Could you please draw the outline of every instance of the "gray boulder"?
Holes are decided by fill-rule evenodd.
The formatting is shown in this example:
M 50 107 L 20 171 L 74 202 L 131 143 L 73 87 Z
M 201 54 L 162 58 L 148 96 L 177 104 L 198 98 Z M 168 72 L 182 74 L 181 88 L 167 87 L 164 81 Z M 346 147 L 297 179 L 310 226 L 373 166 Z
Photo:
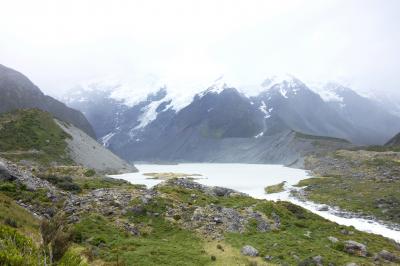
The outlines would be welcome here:
M 12 174 L 11 175 L 5 164 L 0 161 L 0 181 L 12 181 L 16 179 Z
M 329 240 L 333 243 L 336 243 L 340 241 L 335 237 L 331 236 L 330 236 L 329 235 L 328 240 Z
M 258 250 L 253 247 L 249 245 L 244 246 L 241 250 L 241 253 L 246 256 L 249 256 L 254 257 L 258 256 L 259 253 Z
M 355 241 L 349 240 L 344 242 L 344 251 L 350 254 L 359 256 L 364 257 L 368 256 L 367 255 L 367 249 L 366 245 L 357 242 Z
M 378 253 L 378 257 L 387 261 L 394 262 L 400 262 L 400 258 L 394 254 L 385 250 L 382 250 L 382 251 Z

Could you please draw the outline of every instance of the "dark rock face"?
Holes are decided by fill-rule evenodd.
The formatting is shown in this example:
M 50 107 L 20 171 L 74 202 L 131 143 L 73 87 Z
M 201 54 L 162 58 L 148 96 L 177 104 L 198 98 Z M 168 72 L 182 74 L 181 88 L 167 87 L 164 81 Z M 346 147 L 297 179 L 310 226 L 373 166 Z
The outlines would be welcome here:
M 0 66 L 0 113 L 11 111 L 16 109 L 31 108 L 37 108 L 50 113 L 55 117 L 61 120 L 72 124 L 79 128 L 89 135 L 95 138 L 95 134 L 90 124 L 81 112 L 68 107 L 59 101 L 49 96 L 44 95 L 39 88 L 32 83 L 26 76 L 14 70 L 1 65 Z

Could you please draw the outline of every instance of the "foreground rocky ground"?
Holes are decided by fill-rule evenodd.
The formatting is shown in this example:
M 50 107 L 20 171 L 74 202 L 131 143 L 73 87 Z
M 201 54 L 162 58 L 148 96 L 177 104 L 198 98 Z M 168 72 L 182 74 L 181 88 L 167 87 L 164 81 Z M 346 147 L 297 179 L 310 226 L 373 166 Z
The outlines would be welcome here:
M 387 149 L 380 151 L 369 149 L 371 150 L 340 150 L 326 154 L 322 156 L 310 156 L 305 161 L 305 167 L 313 172 L 315 178 L 301 181 L 298 186 L 306 186 L 301 195 L 310 200 L 317 202 L 339 207 L 344 210 L 350 211 L 362 216 L 368 216 L 377 218 L 390 223 L 400 224 L 400 152 Z
M 3 159 L 0 168 L 0 246 L 0 264 L 17 265 L 36 265 L 38 261 L 51 261 L 59 265 L 395 265 L 400 262 L 400 246 L 386 238 L 357 231 L 353 228 L 337 225 L 288 202 L 273 202 L 255 199 L 232 190 L 218 187 L 208 187 L 186 179 L 170 179 L 152 189 L 131 185 L 123 181 L 102 177 L 90 170 L 77 166 L 57 166 L 37 168 L 30 166 L 20 167 Z

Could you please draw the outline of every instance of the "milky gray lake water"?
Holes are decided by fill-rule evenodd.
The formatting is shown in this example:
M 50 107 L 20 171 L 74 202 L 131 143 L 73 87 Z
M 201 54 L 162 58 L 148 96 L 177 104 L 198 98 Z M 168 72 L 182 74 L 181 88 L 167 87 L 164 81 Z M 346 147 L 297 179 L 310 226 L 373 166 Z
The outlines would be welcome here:
M 321 205 L 310 202 L 304 202 L 290 196 L 289 190 L 301 180 L 309 178 L 309 174 L 304 170 L 285 167 L 281 165 L 251 164 L 225 164 L 203 163 L 191 163 L 189 164 L 167 165 L 141 164 L 135 166 L 139 169 L 139 173 L 132 173 L 110 176 L 112 177 L 126 180 L 134 184 L 142 184 L 151 187 L 161 182 L 161 180 L 150 179 L 143 173 L 164 173 L 169 172 L 191 174 L 201 174 L 196 181 L 205 185 L 227 187 L 247 194 L 253 197 L 261 199 L 278 200 L 286 200 L 301 206 L 327 219 L 343 225 L 352 226 L 359 230 L 382 235 L 400 242 L 400 231 L 378 222 L 359 218 L 347 218 L 337 215 L 338 211 L 332 208 L 328 211 L 320 211 Z M 286 192 L 265 195 L 264 187 L 277 184 L 286 180 Z

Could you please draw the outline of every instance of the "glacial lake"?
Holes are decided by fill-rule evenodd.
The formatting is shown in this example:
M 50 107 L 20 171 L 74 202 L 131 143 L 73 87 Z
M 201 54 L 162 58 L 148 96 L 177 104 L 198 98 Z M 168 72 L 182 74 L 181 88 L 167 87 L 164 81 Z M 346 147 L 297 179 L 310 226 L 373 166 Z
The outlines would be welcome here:
M 290 189 L 296 189 L 292 186 L 296 184 L 301 180 L 311 178 L 306 170 L 290 168 L 280 165 L 252 164 L 229 164 L 207 163 L 189 163 L 187 164 L 167 165 L 145 164 L 138 164 L 136 166 L 140 172 L 117 175 L 112 175 L 111 177 L 126 180 L 134 184 L 144 184 L 149 188 L 163 181 L 152 179 L 142 174 L 147 173 L 170 173 L 198 174 L 202 176 L 194 176 L 196 182 L 210 186 L 219 186 L 233 189 L 247 194 L 255 198 L 273 200 L 285 200 L 301 206 L 327 219 L 342 225 L 353 226 L 359 230 L 382 235 L 392 239 L 400 243 L 400 228 L 386 225 L 377 221 L 343 215 L 341 211 L 333 208 L 323 211 L 321 209 L 322 205 L 309 202 L 300 201 L 290 195 Z M 284 192 L 272 194 L 265 194 L 264 187 L 277 184 L 286 180 L 285 190 Z

